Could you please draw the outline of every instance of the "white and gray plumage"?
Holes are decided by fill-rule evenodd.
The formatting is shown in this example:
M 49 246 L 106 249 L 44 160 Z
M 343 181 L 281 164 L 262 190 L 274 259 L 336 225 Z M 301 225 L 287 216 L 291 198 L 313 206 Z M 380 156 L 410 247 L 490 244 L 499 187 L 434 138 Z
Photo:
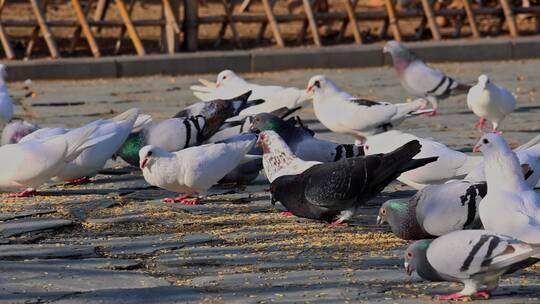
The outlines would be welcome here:
M 94 176 L 105 166 L 105 164 L 122 145 L 129 135 L 138 116 L 138 109 L 134 108 L 127 111 L 109 120 L 99 120 L 89 123 L 85 128 L 89 126 L 97 126 L 92 138 L 105 136 L 109 136 L 107 139 L 81 153 L 77 158 L 69 163 L 57 174 L 57 179 L 67 181 L 73 181 Z M 57 128 L 44 128 L 28 135 L 21 140 L 23 142 L 48 138 L 60 134 L 64 134 L 70 131 L 69 129 Z
M 383 53 L 390 53 L 392 58 L 394 67 L 398 75 L 401 84 L 408 93 L 419 98 L 424 98 L 432 104 L 433 110 L 437 110 L 438 106 L 438 101 L 446 98 L 453 94 L 460 93 L 466 93 L 470 86 L 462 84 L 443 73 L 443 72 L 428 65 L 421 60 L 411 51 L 397 41 L 389 41 L 383 48 Z
M 13 116 L 13 105 L 12 100 L 9 94 L 7 86 L 5 79 L 7 76 L 6 68 L 4 64 L 0 64 L 0 127 L 5 125 L 9 123 Z
M 513 112 L 516 106 L 516 101 L 511 91 L 503 87 L 497 85 L 490 80 L 487 75 L 480 75 L 478 79 L 478 83 L 470 89 L 467 95 L 467 103 L 468 107 L 475 115 L 479 117 L 479 120 L 475 127 L 481 130 L 485 127 L 486 119 L 492 123 L 492 132 L 498 132 L 499 125 L 507 115 Z
M 443 235 L 453 231 L 467 229 L 477 229 L 481 227 L 478 209 L 480 202 L 487 192 L 487 186 L 485 182 L 476 183 L 465 181 L 451 181 L 440 185 L 430 185 L 420 190 L 412 197 L 408 199 L 395 199 L 387 201 L 380 207 L 377 219 L 378 224 L 388 223 L 393 233 L 400 238 L 407 240 L 415 240 Z
M 11 122 L 5 126 L 2 132 L 1 138 L 0 145 L 12 144 L 16 144 L 23 138 L 27 135 L 32 133 L 38 130 L 39 128 L 38 126 L 32 123 L 25 121 L 20 120 L 16 120 Z
M 251 99 L 262 99 L 266 101 L 259 105 L 248 108 L 240 112 L 240 116 L 252 115 L 267 112 L 271 112 L 282 107 L 286 107 L 291 109 L 296 107 L 312 98 L 303 90 L 292 87 L 270 86 L 261 85 L 248 82 L 237 74 L 230 70 L 224 70 L 218 74 L 216 84 L 205 80 L 200 80 L 203 85 L 190 86 L 196 97 L 204 101 L 216 99 L 225 99 L 240 95 L 248 91 L 252 91 Z
M 3 168 L 0 171 L 0 189 L 10 191 L 24 189 L 31 189 L 14 195 L 18 197 L 29 196 L 35 194 L 35 189 L 53 177 L 59 174 L 69 163 L 73 161 L 83 152 L 109 139 L 113 134 L 96 137 L 94 134 L 98 126 L 90 126 L 73 130 L 64 134 L 43 139 L 30 140 L 22 143 L 5 145 L 0 147 L 0 166 Z
M 411 140 L 418 140 L 422 146 L 422 150 L 416 157 L 421 158 L 425 157 L 438 156 L 438 160 L 425 166 L 406 172 L 398 177 L 398 180 L 416 189 L 421 189 L 426 186 L 432 184 L 440 184 L 453 179 L 461 179 L 478 166 L 482 161 L 482 156 L 471 156 L 461 152 L 453 150 L 442 144 L 432 140 L 420 138 L 414 135 L 395 130 L 391 131 L 369 137 L 364 145 L 364 150 L 366 155 L 382 153 L 387 153 L 393 150 Z
M 219 180 L 219 184 L 223 184 L 244 185 L 249 183 L 258 177 L 259 173 L 263 168 L 262 157 L 258 157 L 252 160 L 242 163 L 228 173 L 224 177 Z M 227 138 L 222 141 L 216 143 L 230 143 L 234 142 L 251 140 L 252 141 L 256 141 L 258 137 L 253 133 L 244 133 L 231 137 Z M 251 156 L 262 156 L 262 150 L 254 146 L 247 154 Z
M 415 270 L 421 278 L 431 281 L 441 281 L 460 282 L 464 284 L 464 288 L 459 292 L 437 298 L 440 300 L 469 300 L 473 297 L 488 299 L 493 291 L 498 287 L 499 278 L 503 275 L 526 267 L 536 263 L 537 259 L 531 257 L 540 253 L 540 244 L 530 244 L 486 230 L 462 230 L 443 235 L 434 240 L 420 240 L 410 245 L 406 250 L 404 256 L 406 271 L 410 274 Z
M 398 125 L 405 119 L 414 115 L 425 113 L 423 110 L 426 105 L 426 100 L 417 100 L 409 103 L 395 104 L 383 102 L 378 102 L 355 97 L 340 89 L 334 82 L 322 75 L 318 75 L 312 77 L 309 81 L 307 91 L 313 95 L 313 103 L 316 116 L 323 125 L 332 131 L 339 133 L 349 134 L 355 137 L 358 143 L 363 143 L 367 136 L 384 132 Z
M 246 157 L 246 153 L 255 145 L 255 140 L 246 140 L 228 143 L 212 144 L 192 147 L 173 153 L 168 152 L 158 147 L 149 145 L 142 148 L 139 152 L 140 164 L 145 180 L 150 184 L 170 191 L 188 194 L 205 194 L 209 188 L 215 184 L 243 161 L 252 160 Z M 180 197 L 177 201 L 184 202 L 186 197 Z M 196 204 L 199 201 L 198 200 L 186 203 Z
M 513 237 L 526 242 L 540 243 L 540 196 L 528 186 L 524 179 L 521 166 L 516 155 L 500 135 L 491 133 L 483 135 L 476 147 L 484 154 L 484 167 L 488 190 L 487 195 L 480 204 L 480 217 L 485 228 L 495 232 Z

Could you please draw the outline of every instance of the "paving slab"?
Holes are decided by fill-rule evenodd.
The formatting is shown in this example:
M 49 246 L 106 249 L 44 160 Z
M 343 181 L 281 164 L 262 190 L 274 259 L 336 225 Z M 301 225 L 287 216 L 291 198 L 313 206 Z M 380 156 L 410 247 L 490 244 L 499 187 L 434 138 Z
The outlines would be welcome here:
M 9 237 L 23 234 L 33 232 L 47 230 L 53 230 L 62 228 L 73 224 L 72 220 L 60 219 L 47 219 L 34 218 L 30 219 L 18 219 L 6 222 L 0 223 L 0 233 L 5 237 Z
M 76 258 L 95 257 L 97 256 L 96 251 L 94 246 L 76 245 L 52 244 L 13 244 L 11 245 L 4 245 L 0 246 L 0 259 L 42 259 L 65 258 Z

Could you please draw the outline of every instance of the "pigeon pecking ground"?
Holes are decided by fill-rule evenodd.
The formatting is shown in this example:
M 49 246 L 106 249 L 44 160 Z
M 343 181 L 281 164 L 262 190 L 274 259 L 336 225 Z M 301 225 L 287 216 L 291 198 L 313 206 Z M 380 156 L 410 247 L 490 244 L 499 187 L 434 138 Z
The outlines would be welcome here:
M 226 301 L 243 303 L 296 302 L 377 302 L 400 303 L 429 302 L 433 294 L 460 290 L 457 284 L 423 282 L 416 276 L 408 277 L 403 269 L 402 252 L 408 243 L 393 237 L 388 227 L 375 225 L 378 208 L 386 199 L 411 196 L 415 191 L 395 181 L 365 208 L 350 227 L 329 229 L 317 222 L 291 217 L 284 217 L 270 204 L 266 182 L 260 178 L 246 189 L 213 188 L 209 199 L 196 206 L 164 203 L 161 199 L 172 194 L 147 185 L 138 168 L 126 167 L 121 161 L 111 162 L 108 169 L 97 176 L 94 183 L 75 187 L 52 185 L 43 191 L 45 196 L 15 200 L 2 196 L 0 202 L 0 302 L 95 303 L 199 302 L 216 303 Z M 77 126 L 99 117 L 110 117 L 135 106 L 159 120 L 171 117 L 184 106 L 194 101 L 188 86 L 197 83 L 197 77 L 162 77 L 80 81 L 30 81 L 10 84 L 16 114 L 45 126 Z M 485 73 L 517 94 L 519 109 L 502 123 L 506 138 L 513 147 L 540 134 L 540 107 L 539 84 L 535 81 L 540 61 L 519 62 L 494 62 L 440 65 L 444 70 L 462 81 L 475 82 L 477 75 Z M 345 70 L 305 70 L 247 75 L 262 83 L 290 85 L 304 88 L 312 74 L 327 74 L 348 92 L 382 101 L 401 102 L 406 96 L 391 67 L 381 68 Z M 464 95 L 440 102 L 439 115 L 432 118 L 416 117 L 404 122 L 399 128 L 423 137 L 429 137 L 469 153 L 481 135 L 473 127 L 477 117 L 468 111 Z M 490 303 L 538 303 L 540 296 L 540 268 L 536 266 L 505 277 Z M 352 138 L 330 132 L 315 120 L 312 109 L 309 105 L 299 113 L 319 137 L 347 143 L 352 142 Z M 203 75 L 212 80 L 216 75 Z

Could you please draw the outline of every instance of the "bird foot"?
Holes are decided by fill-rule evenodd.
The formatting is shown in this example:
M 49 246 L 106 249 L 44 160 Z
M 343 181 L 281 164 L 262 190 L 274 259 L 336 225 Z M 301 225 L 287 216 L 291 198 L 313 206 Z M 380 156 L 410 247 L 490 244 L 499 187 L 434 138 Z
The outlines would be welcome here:
M 200 198 L 190 198 L 193 196 L 189 195 L 183 195 L 185 196 L 170 198 L 166 198 L 165 197 L 164 202 L 169 203 L 181 203 L 187 205 L 196 205 L 200 203 Z
M 488 300 L 491 296 L 491 295 L 490 291 L 485 290 L 483 291 L 479 291 L 474 294 L 474 297 L 481 298 L 485 298 L 483 299 Z
M 25 190 L 21 192 L 11 193 L 8 196 L 8 197 L 13 198 L 23 198 L 32 197 L 38 194 L 36 190 Z
M 77 179 L 71 180 L 67 183 L 65 185 L 69 186 L 73 186 L 87 184 L 92 182 L 91 178 L 89 177 L 82 177 Z
M 471 297 L 469 296 L 464 295 L 460 293 L 454 293 L 452 294 L 446 295 L 442 295 L 437 297 L 438 300 L 447 301 L 472 301 Z
M 284 217 L 289 217 L 293 216 L 293 213 L 289 211 L 284 211 L 286 212 L 281 212 L 280 215 Z
M 486 119 L 484 118 L 480 118 L 478 122 L 474 125 L 474 128 L 479 130 L 482 131 L 483 131 L 483 130 L 486 126 Z
M 344 222 L 342 221 L 344 220 L 337 220 L 331 223 L 327 224 L 326 223 L 326 227 L 330 228 L 343 227 L 348 227 L 348 223 Z
M 500 135 L 504 133 L 503 132 L 499 130 L 495 129 L 492 129 L 491 131 L 492 133 Z
M 423 115 L 427 117 L 432 117 L 438 115 L 437 111 L 435 110 L 431 112 L 428 112 L 424 114 Z

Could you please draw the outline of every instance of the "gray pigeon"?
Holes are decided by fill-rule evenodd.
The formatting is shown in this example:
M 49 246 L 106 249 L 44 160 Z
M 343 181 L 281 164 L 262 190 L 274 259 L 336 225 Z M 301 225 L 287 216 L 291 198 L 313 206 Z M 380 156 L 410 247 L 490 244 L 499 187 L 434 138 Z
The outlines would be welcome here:
M 530 258 L 540 252 L 540 244 L 530 244 L 484 230 L 462 230 L 452 232 L 432 240 L 419 240 L 410 245 L 406 250 L 404 256 L 404 265 L 409 276 L 415 270 L 421 278 L 430 281 L 441 281 L 460 282 L 466 285 L 460 292 L 438 297 L 439 300 L 469 300 L 473 297 L 489 298 L 491 294 L 498 286 L 499 277 L 507 273 L 511 273 L 536 263 L 538 259 Z M 480 288 L 485 285 L 485 289 Z
M 340 144 L 320 139 L 315 138 L 308 128 L 307 130 L 298 118 L 294 121 L 287 121 L 269 113 L 262 113 L 254 116 L 251 130 L 255 132 L 259 132 L 271 130 L 276 132 L 287 144 L 296 156 L 303 160 L 309 161 L 330 162 L 337 161 L 344 158 L 358 157 L 364 155 L 364 151 L 362 146 L 358 146 L 351 144 Z M 294 122 L 298 123 L 301 126 L 296 126 Z
M 11 122 L 5 126 L 2 132 L 1 141 L 0 145 L 15 144 L 19 142 L 22 138 L 31 133 L 32 133 L 40 128 L 38 126 L 26 121 L 17 120 Z
M 390 226 L 393 233 L 400 238 L 407 240 L 415 240 L 443 235 L 453 231 L 467 229 L 477 229 L 481 227 L 478 210 L 481 199 L 487 195 L 487 183 L 476 183 L 465 181 L 453 181 L 445 184 L 428 186 L 419 191 L 410 199 L 389 200 L 381 206 L 377 219 L 378 225 L 387 222 Z
M 398 75 L 401 84 L 408 93 L 420 98 L 428 100 L 433 106 L 433 110 L 437 110 L 438 106 L 438 100 L 445 99 L 453 94 L 458 94 L 467 93 L 471 87 L 460 83 L 446 75 L 439 70 L 429 66 L 420 59 L 411 51 L 397 41 L 389 41 L 384 47 L 383 52 L 391 55 L 394 67 Z M 431 115 L 437 114 L 433 111 Z

